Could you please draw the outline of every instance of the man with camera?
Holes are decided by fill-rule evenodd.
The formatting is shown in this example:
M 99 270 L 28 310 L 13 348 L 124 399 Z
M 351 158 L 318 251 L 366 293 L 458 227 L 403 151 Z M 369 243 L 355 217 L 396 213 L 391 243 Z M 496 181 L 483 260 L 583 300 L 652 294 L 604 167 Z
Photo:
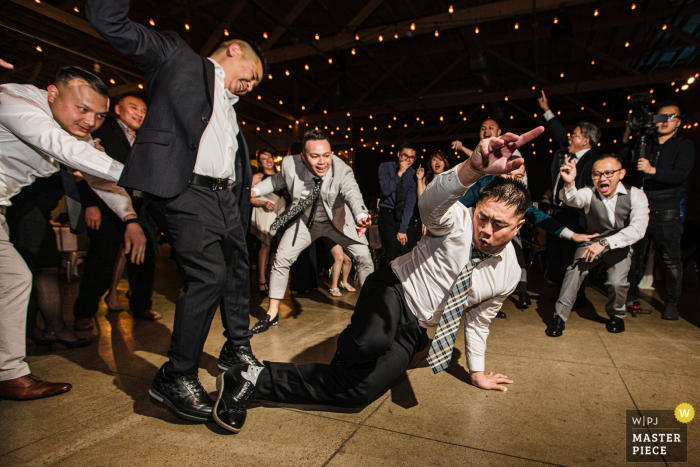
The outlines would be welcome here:
M 681 123 L 681 112 L 679 104 L 669 101 L 660 104 L 655 120 L 655 133 L 644 151 L 643 158 L 636 154 L 634 142 L 629 139 L 633 132 L 628 123 L 623 139 L 628 144 L 620 150 L 620 154 L 632 175 L 630 179 L 641 185 L 649 201 L 650 215 L 648 228 L 645 237 L 634 247 L 640 249 L 641 254 L 633 256 L 629 279 L 632 284 L 635 279 L 636 260 L 642 262 L 650 239 L 654 241 L 661 255 L 666 271 L 666 292 L 665 307 L 662 319 L 679 320 L 677 304 L 681 294 L 682 270 L 680 247 L 682 232 L 682 220 L 680 212 L 681 186 L 693 168 L 695 155 L 692 141 L 676 135 Z M 666 121 L 658 121 L 660 117 L 666 116 Z M 628 295 L 628 301 L 635 299 Z M 640 138 L 639 132 L 635 137 Z

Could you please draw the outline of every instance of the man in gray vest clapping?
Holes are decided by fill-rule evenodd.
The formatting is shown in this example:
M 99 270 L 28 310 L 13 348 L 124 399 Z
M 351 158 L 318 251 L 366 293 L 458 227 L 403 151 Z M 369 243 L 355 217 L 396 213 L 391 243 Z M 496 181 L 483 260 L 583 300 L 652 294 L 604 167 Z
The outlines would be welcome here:
M 568 267 L 556 305 L 554 318 L 546 330 L 546 334 L 551 337 L 561 336 L 580 287 L 588 273 L 602 261 L 607 269 L 608 300 L 606 311 L 610 318 L 606 325 L 608 332 L 617 333 L 625 331 L 623 318 L 626 314 L 625 302 L 629 284 L 627 276 L 631 263 L 631 246 L 644 237 L 649 220 L 649 207 L 647 198 L 643 191 L 635 187 L 627 188 L 620 181 L 626 176 L 620 158 L 615 154 L 604 154 L 597 157 L 592 168 L 592 179 L 595 188 L 586 187 L 581 189 L 575 187 L 576 165 L 567 159 L 560 170 L 561 177 L 565 182 L 565 194 L 564 201 L 567 205 L 584 210 L 588 226 L 586 234 L 600 234 L 594 240 L 580 244 L 576 251 L 574 263 Z

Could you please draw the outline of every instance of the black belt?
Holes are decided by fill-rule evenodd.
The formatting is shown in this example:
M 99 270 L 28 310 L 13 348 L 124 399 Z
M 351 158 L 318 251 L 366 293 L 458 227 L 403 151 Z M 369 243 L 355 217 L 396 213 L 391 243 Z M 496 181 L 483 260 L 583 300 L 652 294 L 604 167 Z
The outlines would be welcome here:
M 204 187 L 209 188 L 214 191 L 219 191 L 232 188 L 236 184 L 227 178 L 216 178 L 199 174 L 193 173 L 189 181 L 189 184 L 192 185 Z

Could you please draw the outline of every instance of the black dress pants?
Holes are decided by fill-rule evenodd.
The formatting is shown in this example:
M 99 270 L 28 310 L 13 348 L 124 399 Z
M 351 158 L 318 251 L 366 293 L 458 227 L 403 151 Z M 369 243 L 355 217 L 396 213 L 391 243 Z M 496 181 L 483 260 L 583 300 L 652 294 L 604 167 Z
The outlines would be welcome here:
M 414 217 L 412 216 L 406 233 L 407 237 L 407 244 L 401 245 L 397 238 L 400 226 L 400 221 L 396 221 L 394 217 L 394 210 L 386 208 L 379 208 L 378 224 L 379 230 L 382 241 L 382 246 L 387 265 L 394 259 L 412 251 L 417 242 L 417 233 L 416 231 Z
M 232 190 L 213 191 L 207 188 L 190 185 L 176 197 L 167 199 L 151 197 L 147 202 L 147 208 L 175 252 L 175 257 L 184 280 L 184 287 L 177 301 L 171 344 L 165 369 L 167 373 L 197 374 L 203 348 L 214 316 L 219 306 L 228 346 L 248 345 L 252 334 L 249 327 L 250 269 L 245 238 L 236 197 Z
M 92 318 L 97 312 L 100 298 L 108 291 L 112 278 L 114 265 L 124 240 L 125 225 L 117 215 L 108 208 L 100 206 L 102 221 L 98 230 L 87 228 L 90 244 L 85 259 L 83 277 L 81 282 L 78 296 L 74 304 L 74 317 L 79 318 Z M 141 226 L 147 239 L 144 262 L 139 265 L 132 263 L 127 256 L 127 271 L 130 291 L 129 302 L 129 308 L 135 315 L 151 309 L 155 270 L 157 243 L 157 231 L 151 226 L 142 222 Z
M 363 285 L 350 325 L 339 335 L 338 350 L 342 361 L 341 365 L 309 364 L 296 366 L 290 363 L 264 362 L 266 368 L 259 375 L 254 395 L 255 399 L 297 404 L 313 404 L 355 407 L 365 405 L 376 398 L 407 369 L 414 355 L 428 345 L 427 331 L 419 325 L 415 316 L 406 305 L 404 293 L 399 280 L 389 266 L 370 274 Z
M 633 247 L 641 249 L 641 263 L 644 264 L 644 259 L 650 240 L 654 241 L 659 251 L 666 270 L 666 296 L 665 303 L 678 303 L 681 295 L 682 273 L 681 250 L 681 240 L 683 233 L 683 228 L 680 210 L 668 210 L 664 211 L 650 211 L 649 222 L 645 237 Z M 630 284 L 634 283 L 638 255 L 632 254 L 632 263 L 628 277 Z

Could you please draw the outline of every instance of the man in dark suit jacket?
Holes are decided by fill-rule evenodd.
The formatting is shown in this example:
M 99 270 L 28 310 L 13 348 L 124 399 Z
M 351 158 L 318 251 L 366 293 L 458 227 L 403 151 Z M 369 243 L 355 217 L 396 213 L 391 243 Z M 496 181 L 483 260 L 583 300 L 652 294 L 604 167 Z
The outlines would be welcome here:
M 259 365 L 250 348 L 249 309 L 249 264 L 245 241 L 250 205 L 251 173 L 247 148 L 238 126 L 233 106 L 240 96 L 251 91 L 265 75 L 266 65 L 261 49 L 253 42 L 234 40 L 225 42 L 208 58 L 198 55 L 174 32 L 159 32 L 128 20 L 130 0 L 89 0 L 86 4 L 86 14 L 93 28 L 113 46 L 136 62 L 146 75 L 148 111 L 121 176 L 120 185 L 144 192 L 147 208 L 173 249 L 185 284 L 177 303 L 169 359 L 157 373 L 149 393 L 183 419 L 202 422 L 210 421 L 213 404 L 198 380 L 198 368 L 204 345 L 216 309 L 220 307 L 227 340 L 219 358 L 219 367 L 225 369 L 239 361 Z
M 572 161 L 576 164 L 577 172 L 575 183 L 577 189 L 593 185 L 591 173 L 593 164 L 597 156 L 596 152 L 593 148 L 600 140 L 601 132 L 599 128 L 587 122 L 580 122 L 569 136 L 566 131 L 549 107 L 546 95 L 542 90 L 542 97 L 538 99 L 539 104 L 543 111 L 552 135 L 553 142 L 559 147 L 553 159 L 551 168 L 554 210 L 551 217 L 576 233 L 585 233 L 587 227 L 585 213 L 582 209 L 574 208 L 563 204 L 563 193 L 564 181 L 560 175 L 560 167 L 564 165 L 566 160 Z M 548 234 L 547 243 L 547 255 L 552 275 L 558 287 L 561 288 L 566 269 L 572 264 L 577 244 Z M 581 287 L 575 307 L 585 303 L 585 287 Z
M 78 296 L 74 305 L 74 329 L 80 331 L 93 329 L 92 319 L 98 309 L 100 299 L 109 288 L 113 273 L 113 269 L 123 242 L 124 223 L 84 181 L 79 184 L 82 203 L 85 208 L 85 216 L 90 244 L 85 261 L 85 269 Z M 126 94 L 117 98 L 114 108 L 117 118 L 107 118 L 102 126 L 91 135 L 106 151 L 107 155 L 125 165 L 137 132 L 141 126 L 147 110 L 146 104 L 140 96 L 135 94 Z M 154 283 L 157 234 L 154 228 L 146 223 L 139 214 L 143 201 L 142 195 L 134 196 L 129 189 L 134 210 L 140 217 L 142 227 L 148 239 L 143 263 L 137 264 L 127 261 L 127 267 L 130 291 L 129 300 L 129 307 L 134 317 L 146 320 L 156 320 L 163 317 L 151 309 Z

